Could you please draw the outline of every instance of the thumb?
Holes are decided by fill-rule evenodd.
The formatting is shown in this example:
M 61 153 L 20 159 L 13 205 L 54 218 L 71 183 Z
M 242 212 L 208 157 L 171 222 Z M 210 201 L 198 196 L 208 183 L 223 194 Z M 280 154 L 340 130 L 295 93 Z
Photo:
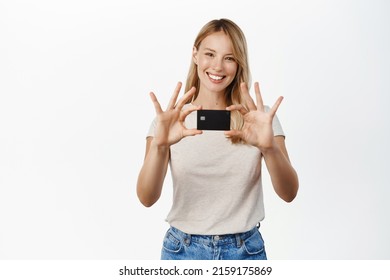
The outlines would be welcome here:
M 235 136 L 239 136 L 237 137 L 242 138 L 242 131 L 236 130 L 228 130 L 230 131 L 225 131 L 224 133 L 227 138 L 228 138 Z

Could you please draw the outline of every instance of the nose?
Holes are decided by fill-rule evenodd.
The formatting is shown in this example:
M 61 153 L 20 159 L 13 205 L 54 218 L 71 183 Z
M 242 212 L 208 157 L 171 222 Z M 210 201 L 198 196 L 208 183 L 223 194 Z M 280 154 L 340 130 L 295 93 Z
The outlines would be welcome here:
M 212 64 L 213 70 L 217 71 L 221 71 L 223 67 L 223 59 L 219 58 L 216 57 L 213 61 L 213 66 Z

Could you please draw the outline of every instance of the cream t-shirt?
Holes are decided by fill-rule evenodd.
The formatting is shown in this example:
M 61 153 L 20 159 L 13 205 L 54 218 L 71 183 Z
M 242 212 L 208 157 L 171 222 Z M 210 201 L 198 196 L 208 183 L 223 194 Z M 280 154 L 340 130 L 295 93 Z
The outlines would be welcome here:
M 261 178 L 261 153 L 258 148 L 244 144 L 232 144 L 230 140 L 224 136 L 224 131 L 203 131 L 204 134 L 186 137 L 170 147 L 170 164 L 173 186 L 173 203 L 166 220 L 170 225 L 190 234 L 217 235 L 238 233 L 250 230 L 260 221 L 264 219 L 264 213 L 263 194 Z M 196 128 L 196 119 L 197 113 L 196 111 L 187 116 L 185 124 L 187 128 Z M 276 115 L 273 121 L 274 136 L 285 135 Z M 147 136 L 154 136 L 154 130 L 156 126 L 156 119 L 151 125 Z

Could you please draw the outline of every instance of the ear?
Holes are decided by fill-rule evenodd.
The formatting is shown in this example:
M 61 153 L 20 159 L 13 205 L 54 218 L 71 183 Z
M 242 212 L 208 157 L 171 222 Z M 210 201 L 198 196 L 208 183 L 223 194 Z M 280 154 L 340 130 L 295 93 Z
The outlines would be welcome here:
M 192 59 L 193 57 L 193 61 L 197 66 L 197 56 L 198 52 L 196 47 L 194 45 L 193 50 L 193 54 Z

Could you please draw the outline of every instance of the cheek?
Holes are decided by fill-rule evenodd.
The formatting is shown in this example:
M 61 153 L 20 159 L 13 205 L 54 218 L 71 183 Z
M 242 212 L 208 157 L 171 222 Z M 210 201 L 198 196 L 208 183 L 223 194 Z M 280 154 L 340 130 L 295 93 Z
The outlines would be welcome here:
M 209 67 L 209 63 L 207 59 L 199 59 L 197 65 L 197 67 L 199 70 L 204 69 L 208 67 Z
M 226 68 L 228 72 L 228 73 L 233 76 L 235 76 L 237 72 L 238 68 L 238 66 L 236 65 L 230 65 Z

